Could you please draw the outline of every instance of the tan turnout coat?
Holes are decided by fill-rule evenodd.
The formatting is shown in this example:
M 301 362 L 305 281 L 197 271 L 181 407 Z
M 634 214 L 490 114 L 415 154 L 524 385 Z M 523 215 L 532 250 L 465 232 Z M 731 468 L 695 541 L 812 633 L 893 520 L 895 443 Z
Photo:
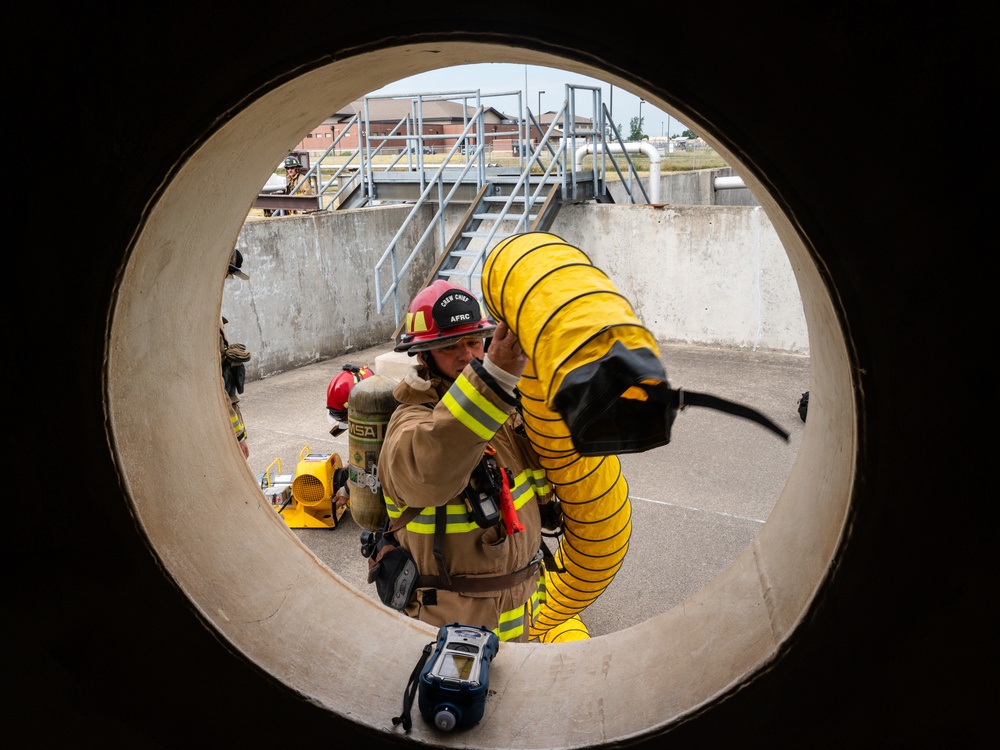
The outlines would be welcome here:
M 452 384 L 432 376 L 425 367 L 414 367 L 393 392 L 400 404 L 390 419 L 380 457 L 379 474 L 391 520 L 408 506 L 428 508 L 396 533 L 397 540 L 413 555 L 421 575 L 440 575 L 433 550 L 435 507 L 449 503 L 449 529 L 442 551 L 449 576 L 484 577 L 510 574 L 529 565 L 542 545 L 538 501 L 548 502 L 552 496 L 528 439 L 514 432 L 520 418 L 513 402 L 487 374 L 480 361 L 468 365 L 456 383 L 466 388 L 471 387 L 509 418 L 489 440 L 474 431 L 441 401 Z M 456 623 L 497 629 L 500 615 L 524 604 L 530 618 L 530 603 L 539 581 L 536 575 L 510 589 L 468 593 L 418 587 L 407 608 L 407 614 L 435 626 Z M 463 492 L 488 443 L 496 449 L 499 464 L 512 470 L 519 521 L 526 527 L 519 533 L 508 535 L 502 521 L 491 529 L 478 528 L 464 512 Z M 525 621 L 522 635 L 509 640 L 527 640 L 529 619 Z

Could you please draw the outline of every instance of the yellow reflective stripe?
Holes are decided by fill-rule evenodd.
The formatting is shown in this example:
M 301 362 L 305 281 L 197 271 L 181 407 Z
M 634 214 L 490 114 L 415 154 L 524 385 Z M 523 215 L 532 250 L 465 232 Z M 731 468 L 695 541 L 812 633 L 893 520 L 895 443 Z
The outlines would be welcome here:
M 530 602 L 532 610 L 532 614 L 531 618 L 533 623 L 537 618 L 543 605 L 547 600 L 547 596 L 544 584 L 544 579 L 542 579 L 539 584 L 539 588 L 532 595 Z
M 514 502 L 515 509 L 519 509 L 531 499 L 535 494 L 536 490 L 530 478 L 525 470 L 514 479 L 514 485 L 511 489 L 511 495 Z
M 536 493 L 540 498 L 548 496 L 552 491 L 546 475 L 544 469 L 537 469 L 535 470 L 526 470 L 530 474 L 532 483 L 534 484 Z
M 544 573 L 538 577 L 535 590 L 526 605 L 522 605 L 502 613 L 499 618 L 499 625 L 493 631 L 501 641 L 517 639 L 524 631 L 524 618 L 526 607 L 530 607 L 532 623 L 536 620 L 543 604 L 547 598 Z
M 480 528 L 470 517 L 464 504 L 446 504 L 447 516 L 445 532 L 449 534 L 470 532 Z M 407 523 L 406 530 L 418 534 L 433 535 L 435 531 L 436 517 L 436 507 L 423 508 L 420 513 Z M 394 518 L 400 516 L 398 511 L 394 516 L 390 510 L 390 515 Z
M 533 471 L 527 469 L 515 478 L 511 493 L 516 509 L 519 509 L 534 496 L 545 498 L 551 493 L 551 489 L 545 478 L 544 470 Z
M 383 495 L 387 512 L 390 518 L 395 519 L 402 515 L 402 510 L 396 505 L 392 499 L 385 495 Z
M 490 440 L 508 419 L 507 414 L 491 403 L 484 395 L 477 391 L 464 375 L 459 376 L 440 400 L 454 417 L 483 440 Z
M 470 516 L 464 503 L 453 503 L 445 506 L 447 511 L 447 516 L 445 532 L 449 534 L 464 533 L 481 529 Z M 433 535 L 435 531 L 436 517 L 436 507 L 429 507 L 424 509 L 406 524 L 407 531 L 420 534 Z M 402 511 L 389 497 L 385 495 L 385 504 L 388 515 L 393 521 L 402 515 Z
M 541 488 L 538 482 L 539 477 L 544 478 L 544 470 L 531 471 L 527 469 L 515 478 L 511 493 L 515 508 L 519 510 L 536 495 L 543 496 L 550 491 L 547 481 Z M 466 533 L 481 528 L 472 520 L 464 503 L 451 503 L 446 506 L 448 515 L 445 533 Z M 430 507 L 425 509 L 407 524 L 406 530 L 422 534 L 434 534 L 436 508 Z M 385 495 L 385 502 L 388 515 L 392 519 L 398 518 L 402 512 L 389 497 Z
M 505 612 L 500 615 L 498 627 L 491 631 L 496 634 L 501 641 L 506 641 L 518 638 L 524 631 L 524 626 L 525 604 Z
M 231 408 L 230 410 L 231 418 L 231 425 L 234 432 L 238 438 L 243 436 L 245 431 L 245 427 L 237 411 Z

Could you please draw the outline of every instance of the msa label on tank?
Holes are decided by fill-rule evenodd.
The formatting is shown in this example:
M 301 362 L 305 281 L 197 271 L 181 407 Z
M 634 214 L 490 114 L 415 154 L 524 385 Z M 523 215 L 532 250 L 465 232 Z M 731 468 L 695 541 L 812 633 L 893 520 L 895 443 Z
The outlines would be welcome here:
M 386 428 L 388 422 L 368 422 L 352 419 L 349 422 L 349 436 L 357 440 L 383 442 Z

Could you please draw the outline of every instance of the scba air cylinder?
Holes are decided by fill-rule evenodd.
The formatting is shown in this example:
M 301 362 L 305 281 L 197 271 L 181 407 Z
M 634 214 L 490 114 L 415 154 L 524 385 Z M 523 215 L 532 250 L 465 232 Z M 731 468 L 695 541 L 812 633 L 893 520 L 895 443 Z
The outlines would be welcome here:
M 348 486 L 350 497 L 351 516 L 358 525 L 370 531 L 378 531 L 387 517 L 378 475 L 378 462 L 387 424 L 397 404 L 392 392 L 397 382 L 387 377 L 375 375 L 359 382 L 350 390 L 348 416 L 349 447 Z

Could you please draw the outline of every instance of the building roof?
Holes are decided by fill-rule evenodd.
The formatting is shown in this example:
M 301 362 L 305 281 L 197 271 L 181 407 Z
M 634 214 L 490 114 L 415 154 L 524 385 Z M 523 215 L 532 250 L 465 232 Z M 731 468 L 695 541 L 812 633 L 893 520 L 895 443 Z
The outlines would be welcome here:
M 424 122 L 463 122 L 463 109 L 465 118 L 470 118 L 475 115 L 476 108 L 458 102 L 446 100 L 421 101 L 421 115 Z M 368 100 L 369 120 L 379 122 L 398 122 L 412 113 L 413 97 L 387 99 L 373 98 Z M 335 122 L 346 122 L 356 115 L 364 116 L 364 100 L 355 100 L 338 111 L 329 119 Z M 491 107 L 485 107 L 485 118 L 490 121 L 518 118 L 509 116 Z
M 556 115 L 556 112 L 550 110 L 537 116 L 537 118 L 542 125 L 546 125 L 551 124 Z M 575 120 L 576 124 L 588 125 L 593 122 L 592 118 L 576 115 Z

